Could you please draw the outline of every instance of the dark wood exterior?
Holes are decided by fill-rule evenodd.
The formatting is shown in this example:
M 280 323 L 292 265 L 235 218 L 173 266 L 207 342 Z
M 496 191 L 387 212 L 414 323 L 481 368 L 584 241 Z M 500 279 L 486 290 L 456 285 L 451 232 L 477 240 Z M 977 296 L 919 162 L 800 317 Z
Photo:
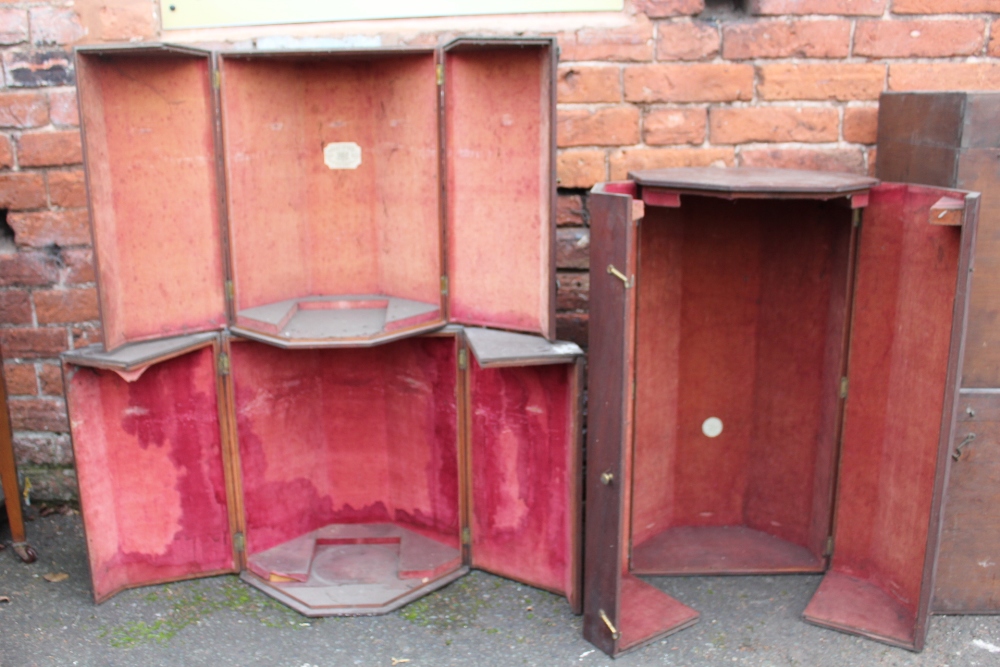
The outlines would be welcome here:
M 965 455 L 953 461 L 948 481 L 936 587 L 931 610 L 942 613 L 1000 613 L 1000 583 L 992 555 L 1000 552 L 1000 526 L 992 500 L 996 495 L 995 469 L 1000 463 L 1000 455 L 992 445 L 989 416 L 1000 407 L 1000 375 L 1000 207 L 1000 124 L 1000 93 L 885 93 L 880 101 L 876 173 L 879 178 L 982 192 L 975 264 L 969 298 L 969 312 L 961 382 L 960 426 L 955 445 L 962 444 Z
M 590 412 L 585 616 L 584 635 L 612 656 L 697 619 L 697 611 L 680 620 L 658 612 L 659 626 L 624 611 L 625 591 L 643 584 L 635 575 L 828 572 L 805 614 L 806 620 L 916 650 L 922 649 L 933 582 L 945 478 L 951 454 L 978 196 L 955 191 L 878 182 L 864 177 L 775 170 L 676 169 L 634 173 L 630 182 L 601 184 L 592 191 L 591 348 Z

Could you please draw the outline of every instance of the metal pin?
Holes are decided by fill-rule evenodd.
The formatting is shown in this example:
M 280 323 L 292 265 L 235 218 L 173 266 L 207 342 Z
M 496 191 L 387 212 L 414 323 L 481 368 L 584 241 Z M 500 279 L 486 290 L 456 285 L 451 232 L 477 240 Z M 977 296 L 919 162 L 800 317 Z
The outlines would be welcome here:
M 610 263 L 607 268 L 607 273 L 616 277 L 623 281 L 626 289 L 630 288 L 632 284 L 629 278 L 624 274 L 612 265 Z
M 602 620 L 611 632 L 612 639 L 617 640 L 620 638 L 620 633 L 613 624 L 603 609 L 599 609 L 599 614 Z

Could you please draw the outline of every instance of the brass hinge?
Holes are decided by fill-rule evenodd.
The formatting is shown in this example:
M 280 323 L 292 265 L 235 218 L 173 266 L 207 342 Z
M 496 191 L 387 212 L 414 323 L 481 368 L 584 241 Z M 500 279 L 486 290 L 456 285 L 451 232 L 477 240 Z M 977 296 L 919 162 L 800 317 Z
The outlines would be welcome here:
M 833 555 L 834 547 L 834 538 L 832 535 L 827 538 L 823 555 L 825 557 L 829 557 Z
M 213 71 L 212 81 L 212 85 L 214 89 L 219 89 L 221 85 L 221 72 L 217 69 Z
M 230 300 L 234 300 L 235 296 L 234 283 L 230 280 L 225 280 L 224 286 L 226 297 Z
M 463 527 L 461 533 L 461 543 L 464 545 L 471 545 L 471 529 L 468 527 Z
M 845 376 L 843 376 L 840 381 L 839 397 L 842 399 L 846 398 L 848 394 L 848 378 Z
M 441 276 L 440 283 L 440 289 L 442 295 L 448 295 L 449 285 L 449 281 L 447 276 Z
M 458 366 L 460 370 L 466 370 L 468 367 L 468 353 L 466 348 L 461 348 L 458 353 Z
M 443 64 L 437 64 L 436 69 L 436 82 L 440 87 L 444 82 L 444 69 Z
M 857 209 L 853 209 L 852 214 L 852 223 L 854 227 L 859 227 L 861 223 L 862 216 L 861 211 L 863 211 L 859 208 Z
M 245 552 L 245 542 L 244 535 L 241 531 L 233 534 L 233 543 L 234 549 L 238 552 Z
M 220 353 L 217 364 L 217 371 L 220 376 L 227 376 L 230 372 L 230 361 L 228 353 Z

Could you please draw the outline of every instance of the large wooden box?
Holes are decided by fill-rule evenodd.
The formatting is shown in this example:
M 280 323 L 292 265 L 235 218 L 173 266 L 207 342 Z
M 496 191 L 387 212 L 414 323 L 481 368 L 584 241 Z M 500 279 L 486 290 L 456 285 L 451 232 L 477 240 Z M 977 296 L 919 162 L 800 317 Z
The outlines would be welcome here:
M 132 344 L 107 353 L 97 345 L 64 355 L 64 371 L 95 598 L 99 602 L 124 588 L 241 570 L 245 579 L 307 615 L 384 613 L 445 584 L 474 566 L 567 596 L 576 610 L 581 606 L 581 352 L 575 345 L 493 330 L 451 328 L 366 349 L 285 349 L 229 335 L 206 333 Z
M 926 630 L 940 522 L 940 504 L 953 435 L 978 195 L 846 175 L 776 170 L 677 169 L 633 173 L 630 181 L 597 185 L 591 196 L 591 311 L 585 596 L 584 636 L 613 656 L 696 622 L 698 613 L 640 580 L 637 575 L 827 573 L 804 614 L 808 621 L 919 650 Z
M 975 271 L 972 278 L 968 326 L 960 394 L 959 420 L 944 509 L 944 522 L 932 610 L 943 613 L 1000 613 L 1000 579 L 997 575 L 1000 550 L 1000 451 L 996 428 L 1000 410 L 1000 124 L 1000 93 L 887 93 L 881 96 L 876 171 L 878 178 L 978 191 L 982 193 Z
M 83 48 L 77 52 L 81 112 L 105 345 L 67 353 L 64 370 L 95 596 L 99 602 L 123 588 L 224 572 L 241 572 L 244 579 L 307 615 L 383 613 L 445 584 L 474 566 L 567 596 L 575 610 L 581 609 L 581 349 L 554 341 L 554 40 L 457 40 L 440 49 L 298 52 L 215 52 L 161 45 Z
M 554 337 L 554 81 L 555 45 L 551 39 L 456 40 L 443 48 L 312 52 L 211 52 L 165 45 L 83 47 L 77 51 L 78 85 L 105 346 L 110 350 L 131 342 L 231 327 L 242 335 L 286 347 L 370 345 L 440 328 L 449 322 L 493 327 Z

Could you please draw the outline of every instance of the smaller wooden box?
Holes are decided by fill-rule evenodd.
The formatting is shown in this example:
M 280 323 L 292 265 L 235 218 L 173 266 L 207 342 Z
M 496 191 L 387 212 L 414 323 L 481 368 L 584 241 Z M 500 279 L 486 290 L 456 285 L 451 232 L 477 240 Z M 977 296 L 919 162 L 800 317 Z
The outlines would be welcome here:
M 940 505 L 953 436 L 979 196 L 969 193 L 877 181 L 852 175 L 779 170 L 668 169 L 633 173 L 630 181 L 596 185 L 591 196 L 591 313 L 584 636 L 607 653 L 617 655 L 696 622 L 698 613 L 642 581 L 637 575 L 827 572 L 803 616 L 811 622 L 920 651 L 926 632 L 940 524 Z

